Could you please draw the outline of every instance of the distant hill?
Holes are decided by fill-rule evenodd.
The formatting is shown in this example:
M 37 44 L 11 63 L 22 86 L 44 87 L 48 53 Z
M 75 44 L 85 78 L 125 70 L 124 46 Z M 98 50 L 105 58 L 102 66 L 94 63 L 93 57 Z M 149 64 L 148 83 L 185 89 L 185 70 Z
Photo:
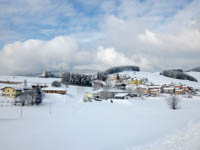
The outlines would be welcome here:
M 183 72 L 183 70 L 179 69 L 173 69 L 171 70 L 164 70 L 162 73 L 161 71 L 161 75 L 168 77 L 175 78 L 176 79 L 187 80 L 191 81 L 198 82 L 198 80 L 192 76 L 189 75 Z
M 140 68 L 136 66 L 117 66 L 115 67 L 110 68 L 106 70 L 105 69 L 105 73 L 110 74 L 117 73 L 125 71 L 140 71 Z
M 200 72 L 200 67 L 197 67 L 190 69 L 185 72 L 188 72 L 192 71 L 195 72 Z

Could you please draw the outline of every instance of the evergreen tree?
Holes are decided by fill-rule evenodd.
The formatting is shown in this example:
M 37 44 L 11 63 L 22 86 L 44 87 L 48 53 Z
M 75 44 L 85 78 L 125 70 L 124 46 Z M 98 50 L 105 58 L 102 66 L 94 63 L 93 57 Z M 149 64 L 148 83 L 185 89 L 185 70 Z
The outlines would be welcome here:
M 34 93 L 33 97 L 34 95 L 35 104 L 38 105 L 41 103 L 42 103 L 42 92 L 38 84 L 34 89 Z

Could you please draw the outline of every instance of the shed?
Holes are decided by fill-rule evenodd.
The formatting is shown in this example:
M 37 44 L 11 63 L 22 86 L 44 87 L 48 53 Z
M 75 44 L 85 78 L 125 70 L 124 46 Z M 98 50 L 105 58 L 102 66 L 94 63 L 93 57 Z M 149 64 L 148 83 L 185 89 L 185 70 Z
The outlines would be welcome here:
M 66 89 L 57 87 L 45 87 L 47 88 L 42 88 L 42 91 L 46 93 L 55 94 L 61 94 L 65 95 L 67 93 Z
M 117 94 L 116 94 L 114 98 L 117 99 L 128 99 L 130 97 L 128 93 L 119 93 Z

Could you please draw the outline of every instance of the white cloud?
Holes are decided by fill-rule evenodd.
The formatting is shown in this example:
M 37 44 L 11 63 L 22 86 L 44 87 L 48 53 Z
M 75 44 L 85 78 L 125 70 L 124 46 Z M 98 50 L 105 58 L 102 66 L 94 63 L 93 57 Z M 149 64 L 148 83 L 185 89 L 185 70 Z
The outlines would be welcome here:
M 103 66 L 108 67 L 120 65 L 133 65 L 136 63 L 134 62 L 123 54 L 119 52 L 118 52 L 113 48 L 108 48 L 98 47 L 97 58 L 97 62 L 100 62 L 98 63 L 105 65 Z
M 0 66 L 1 70 L 1 74 L 18 73 L 16 74 L 25 73 L 31 73 L 44 71 L 46 69 L 59 69 L 61 65 L 65 68 L 70 68 L 73 63 L 77 61 L 76 54 L 80 53 L 78 46 L 78 43 L 73 39 L 69 37 L 57 37 L 49 41 L 33 40 L 28 40 L 24 42 L 15 42 L 11 44 L 6 45 L 2 50 L 0 53 L 1 62 Z
M 162 44 L 161 40 L 156 37 L 155 33 L 152 32 L 148 30 L 146 30 L 144 34 L 140 34 L 139 37 L 139 39 L 147 43 L 151 44 L 158 45 Z

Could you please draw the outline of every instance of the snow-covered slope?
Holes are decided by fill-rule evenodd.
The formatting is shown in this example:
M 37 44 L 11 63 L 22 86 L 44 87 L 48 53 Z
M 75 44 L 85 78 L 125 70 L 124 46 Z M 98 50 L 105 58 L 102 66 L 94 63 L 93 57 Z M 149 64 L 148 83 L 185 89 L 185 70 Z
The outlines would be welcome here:
M 188 129 L 181 132 L 178 132 L 177 135 L 174 135 L 167 138 L 166 139 L 165 141 L 160 143 L 158 142 L 153 143 L 153 144 L 142 146 L 140 146 L 136 148 L 130 148 L 130 150 L 166 150 L 199 150 L 200 148 L 200 142 L 199 144 L 200 136 L 200 123 L 190 123 L 192 124 L 188 125 Z
M 200 97 L 186 98 L 180 97 L 180 109 L 176 110 L 170 110 L 167 104 L 165 95 L 160 97 L 150 97 L 143 99 L 139 98 L 135 98 L 128 100 L 113 100 L 114 104 L 109 101 L 93 102 L 83 103 L 83 94 L 92 90 L 92 88 L 73 86 L 68 86 L 67 91 L 68 95 L 46 94 L 44 101 L 40 106 L 26 106 L 21 109 L 21 107 L 10 104 L 13 99 L 6 99 L 0 95 L 0 149 L 7 150 L 14 150 L 18 149 L 23 150 L 53 150 L 57 149 L 62 150 L 78 150 L 82 149 L 93 150 L 175 150 L 179 149 L 192 150 L 199 150 L 200 130 Z M 148 78 L 149 81 L 156 84 L 175 83 L 183 83 L 198 88 L 200 87 L 199 83 L 169 78 L 162 76 L 157 73 L 143 72 L 124 72 L 121 74 L 126 74 L 131 76 Z M 31 78 L 27 81 L 34 82 L 51 82 L 56 79 Z M 28 78 L 19 77 L 14 78 L 21 81 Z
M 165 84 L 169 84 L 173 82 L 174 83 L 180 83 L 185 84 L 189 86 L 191 86 L 195 88 L 200 89 L 200 82 L 196 82 L 185 80 L 181 80 L 167 77 L 163 76 L 158 73 L 144 72 L 145 71 L 135 72 L 129 71 L 131 72 L 122 72 L 119 74 L 123 75 L 127 75 L 132 77 L 147 78 L 148 78 L 149 81 L 155 84 L 159 84 L 160 85 Z M 200 79 L 200 73 L 199 73 L 194 74 L 193 72 L 194 77 L 198 79 L 199 77 Z
M 56 81 L 60 81 L 62 79 L 58 78 L 43 78 L 35 77 L 21 76 L 0 76 L 0 81 L 11 81 L 20 82 L 24 82 L 25 79 L 28 83 L 47 83 L 47 84 L 51 83 L 56 80 Z
M 197 79 L 200 84 L 200 72 L 185 72 L 188 74 L 192 76 Z
M 83 102 L 82 97 L 84 92 L 93 90 L 90 88 L 71 86 L 67 90 L 69 95 L 46 94 L 43 105 L 37 106 L 27 106 L 22 108 L 23 115 L 21 119 L 21 108 L 18 106 L 8 106 L 0 107 L 0 141 L 1 149 L 6 150 L 13 150 L 17 149 L 24 150 L 56 150 L 54 149 L 64 150 L 68 149 L 73 150 L 87 149 L 88 150 L 125 150 L 129 149 L 133 150 L 140 148 L 143 150 L 143 147 L 156 143 L 162 148 L 163 143 L 172 139 L 168 137 L 175 136 L 187 130 L 191 122 L 199 122 L 200 104 L 199 97 L 193 97 L 193 99 L 185 99 L 184 97 L 180 103 L 181 109 L 175 110 L 175 111 L 168 108 L 166 101 L 166 97 L 155 97 L 143 99 L 137 98 L 130 100 L 113 100 L 114 104 L 109 101 L 85 103 Z M 194 142 L 198 139 L 194 138 L 191 135 L 190 141 L 194 140 Z

